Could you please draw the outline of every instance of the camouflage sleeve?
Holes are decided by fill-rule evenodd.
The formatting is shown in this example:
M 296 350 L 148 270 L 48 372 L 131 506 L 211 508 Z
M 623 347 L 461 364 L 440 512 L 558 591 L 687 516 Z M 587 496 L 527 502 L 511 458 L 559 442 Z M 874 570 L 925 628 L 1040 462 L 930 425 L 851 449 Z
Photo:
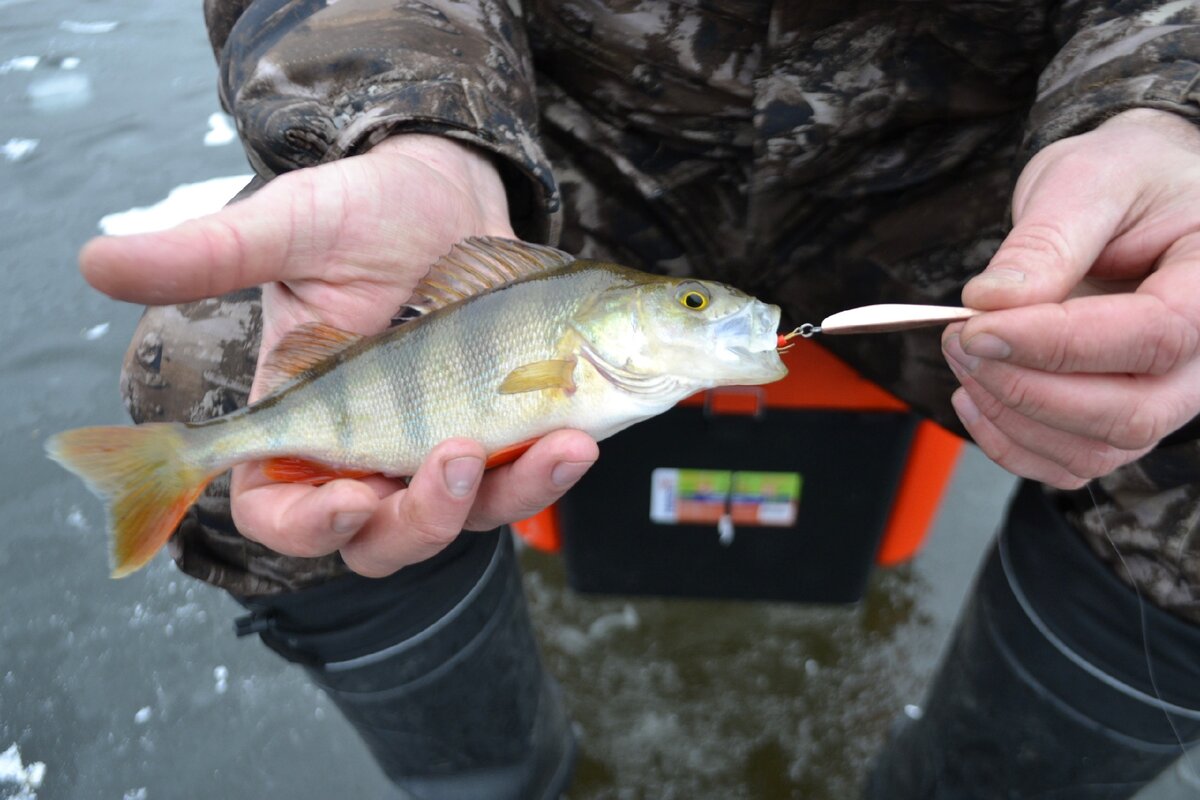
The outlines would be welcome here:
M 508 190 L 510 215 L 517 234 L 532 241 L 550 241 L 557 235 L 558 192 L 536 135 L 537 112 L 532 65 L 524 30 L 505 0 L 402 2 L 394 0 L 204 0 L 208 30 L 220 67 L 219 89 L 223 105 L 233 115 L 252 166 L 262 178 L 363 152 L 392 133 L 419 132 L 450 136 L 492 152 Z
M 1026 159 L 1053 141 L 1088 131 L 1113 115 L 1135 108 L 1151 108 L 1173 112 L 1200 122 L 1200 5 L 1192 0 L 1133 0 L 1099 3 L 1092 0 L 1065 0 L 1055 19 L 1055 33 L 1062 47 L 1040 76 L 1036 101 L 1029 116 L 1024 145 Z

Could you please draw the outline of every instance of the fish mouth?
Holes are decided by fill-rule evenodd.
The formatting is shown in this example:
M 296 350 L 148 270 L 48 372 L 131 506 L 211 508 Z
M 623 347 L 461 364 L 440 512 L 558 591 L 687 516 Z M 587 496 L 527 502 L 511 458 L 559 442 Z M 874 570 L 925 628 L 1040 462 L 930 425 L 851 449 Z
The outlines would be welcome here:
M 720 322 L 717 331 L 718 337 L 727 341 L 733 340 L 737 344 L 725 344 L 723 350 L 738 358 L 751 358 L 766 353 L 776 353 L 778 345 L 778 329 L 782 310 L 777 306 L 755 301 Z

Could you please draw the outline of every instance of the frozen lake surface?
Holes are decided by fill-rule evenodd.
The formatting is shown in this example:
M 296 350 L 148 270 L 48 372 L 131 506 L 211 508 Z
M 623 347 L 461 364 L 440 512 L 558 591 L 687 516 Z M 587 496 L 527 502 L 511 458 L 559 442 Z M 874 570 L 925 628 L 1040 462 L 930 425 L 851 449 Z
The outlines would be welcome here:
M 230 622 L 241 610 L 223 594 L 180 575 L 163 555 L 132 579 L 109 581 L 100 506 L 79 483 L 42 456 L 41 441 L 64 427 L 125 421 L 117 391 L 117 369 L 140 310 L 113 302 L 89 289 L 78 276 L 74 254 L 100 227 L 117 233 L 230 195 L 249 169 L 217 104 L 213 66 L 198 5 L 124 0 L 87 2 L 0 0 L 0 272 L 3 282 L 0 365 L 5 412 L 0 422 L 0 521 L 0 798 L 317 798 L 381 796 L 387 786 L 338 712 L 302 675 L 252 639 L 235 640 Z M 526 552 L 526 585 L 549 665 L 564 683 L 584 748 L 574 798 L 804 798 L 838 800 L 851 797 L 893 717 L 918 713 L 924 687 L 1012 482 L 972 449 L 962 461 L 928 547 L 912 566 L 875 575 L 867 598 L 854 609 L 584 597 L 565 590 L 562 564 L 555 558 Z

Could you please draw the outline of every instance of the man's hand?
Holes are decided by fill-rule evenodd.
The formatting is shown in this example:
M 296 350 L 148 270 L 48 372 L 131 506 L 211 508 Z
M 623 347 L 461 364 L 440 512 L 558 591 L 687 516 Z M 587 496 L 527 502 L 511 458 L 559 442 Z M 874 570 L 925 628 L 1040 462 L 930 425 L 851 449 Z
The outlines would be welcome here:
M 473 235 L 512 236 L 503 186 L 493 165 L 483 154 L 446 138 L 406 134 L 384 141 L 367 154 L 280 176 L 251 197 L 217 213 L 159 233 L 92 240 L 79 256 L 84 275 L 93 286 L 120 300 L 157 305 L 188 302 L 262 284 L 263 330 L 259 364 L 289 330 L 315 320 L 364 335 L 382 331 L 433 263 L 462 238 Z M 392 479 L 337 480 L 320 487 L 269 482 L 257 464 L 238 465 L 233 474 L 231 496 L 234 519 L 241 533 L 283 554 L 312 557 L 339 551 L 351 569 L 368 576 L 382 576 L 435 554 L 463 529 L 484 530 L 528 516 L 555 501 L 583 474 L 599 454 L 594 440 L 579 431 L 559 431 L 543 438 L 515 462 L 483 474 L 485 452 L 478 443 L 455 439 L 437 446 L 407 486 Z M 257 375 L 250 396 L 253 401 L 264 393 Z
M 943 337 L 944 353 L 962 386 L 951 398 L 961 421 L 987 455 L 1013 473 L 1063 488 L 1076 488 L 1144 455 L 1164 437 L 1200 413 L 1200 129 L 1166 112 L 1138 110 L 1119 115 L 1092 132 L 1055 143 L 1037 155 L 1020 176 L 1013 200 L 1014 227 L 985 271 L 965 285 L 963 304 L 993 312 L 948 328 Z

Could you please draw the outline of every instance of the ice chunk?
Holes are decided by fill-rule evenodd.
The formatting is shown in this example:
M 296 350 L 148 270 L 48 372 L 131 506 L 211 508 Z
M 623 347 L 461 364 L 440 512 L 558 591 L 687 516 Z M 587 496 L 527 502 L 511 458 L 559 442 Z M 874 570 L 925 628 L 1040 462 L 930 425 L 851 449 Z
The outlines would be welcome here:
M 166 198 L 152 206 L 136 208 L 107 215 L 100 220 L 99 226 L 102 232 L 109 235 L 126 235 L 166 229 L 193 218 L 218 211 L 251 180 L 252 175 L 237 175 L 182 185 L 171 190 Z
M 222 694 L 226 693 L 228 686 L 227 682 L 228 676 L 228 670 L 225 666 L 221 665 L 214 668 L 213 672 L 215 683 L 215 690 L 217 694 Z
M 34 152 L 39 143 L 39 140 L 33 139 L 22 139 L 14 138 L 7 141 L 1 148 L 7 161 L 12 162 L 17 162 L 24 159 Z
M 151 707 L 147 706 L 141 708 L 135 713 L 134 720 L 136 724 L 142 725 L 148 722 L 152 715 L 152 711 Z
M 74 70 L 80 65 L 81 61 L 78 57 L 66 57 L 61 60 L 59 65 L 62 70 Z
M 231 118 L 226 114 L 218 112 L 210 115 L 208 121 L 209 129 L 204 138 L 204 145 L 209 146 L 219 146 L 228 144 L 236 139 L 236 132 L 231 123 Z
M 80 530 L 85 530 L 88 526 L 86 518 L 78 507 L 72 506 L 67 516 L 66 521 L 68 525 Z
M 123 800 L 147 800 L 147 790 L 144 786 L 126 791 L 123 796 Z
M 80 107 L 89 103 L 92 98 L 91 82 L 87 75 L 73 72 L 55 74 L 32 82 L 25 90 L 34 110 L 46 112 L 56 112 Z
M 913 704 L 906 704 L 904 707 L 904 712 L 907 717 L 914 720 L 919 720 L 923 715 L 923 710 L 920 706 Z
M 59 23 L 59 28 L 65 32 L 92 35 L 108 33 L 116 29 L 119 23 L 116 21 L 94 21 L 88 22 L 72 20 L 65 20 Z

